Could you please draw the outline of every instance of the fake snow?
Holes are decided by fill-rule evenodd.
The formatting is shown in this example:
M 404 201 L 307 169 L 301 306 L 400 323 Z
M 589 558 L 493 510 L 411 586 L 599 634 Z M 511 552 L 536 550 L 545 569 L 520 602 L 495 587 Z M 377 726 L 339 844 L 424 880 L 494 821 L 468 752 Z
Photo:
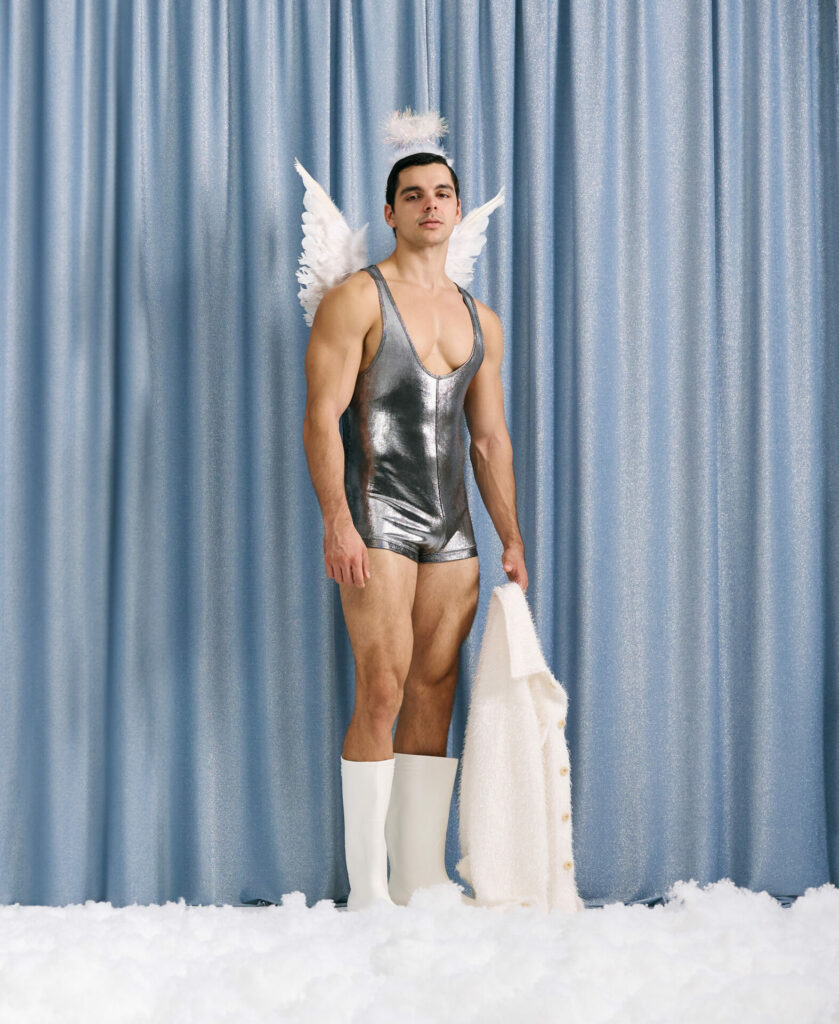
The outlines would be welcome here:
M 0 906 L 0 1022 L 147 1022 L 353 1022 L 359 1024 L 438 1022 L 489 1024 L 556 1021 L 566 1024 L 689 1022 L 700 1024 L 803 1024 L 839 1021 L 839 889 L 830 885 L 810 889 L 786 909 L 767 893 L 739 888 L 726 879 L 701 889 L 695 881 L 677 882 L 658 906 L 612 904 L 571 914 L 522 907 L 494 909 L 463 905 L 458 886 L 445 884 L 416 892 L 409 907 L 379 905 L 364 911 L 345 912 L 326 899 L 308 909 L 302 892 L 284 895 L 282 906 L 254 907 L 164 905 L 119 907 L 93 902 L 63 907 Z

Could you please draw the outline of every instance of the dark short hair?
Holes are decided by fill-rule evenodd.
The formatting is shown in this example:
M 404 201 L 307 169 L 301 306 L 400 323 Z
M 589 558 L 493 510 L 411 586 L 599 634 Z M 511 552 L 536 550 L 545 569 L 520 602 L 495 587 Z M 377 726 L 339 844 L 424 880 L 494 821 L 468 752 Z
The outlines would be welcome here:
M 439 163 L 447 167 L 450 171 L 454 187 L 456 198 L 460 198 L 458 177 L 445 158 L 441 154 L 426 152 L 412 153 L 398 160 L 392 167 L 388 176 L 386 187 L 386 203 L 393 208 L 395 204 L 395 198 L 396 188 L 400 172 L 408 167 Z

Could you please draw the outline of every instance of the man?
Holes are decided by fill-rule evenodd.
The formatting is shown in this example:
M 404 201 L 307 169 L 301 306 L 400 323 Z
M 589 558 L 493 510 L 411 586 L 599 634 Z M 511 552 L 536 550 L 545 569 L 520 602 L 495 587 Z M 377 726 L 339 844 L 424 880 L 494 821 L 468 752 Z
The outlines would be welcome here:
M 505 422 L 500 368 L 503 351 L 502 327 L 497 314 L 457 286 L 445 273 L 449 237 L 462 215 L 457 177 L 442 154 L 414 153 L 395 162 L 388 179 L 384 215 L 395 234 L 396 247 L 386 260 L 357 272 L 324 294 L 314 318 L 305 361 L 308 391 L 303 437 L 309 468 L 323 516 L 325 569 L 337 583 L 356 666 L 356 704 L 343 747 L 341 764 L 350 911 L 382 900 L 404 904 L 417 887 L 447 880 L 444 864 L 445 838 L 457 759 L 445 756 L 458 671 L 458 652 L 473 623 L 478 601 L 479 567 L 463 479 L 462 414 L 470 431 L 470 456 L 479 490 L 503 544 L 502 565 L 509 579 L 527 588 L 524 548 L 517 520 L 512 448 Z

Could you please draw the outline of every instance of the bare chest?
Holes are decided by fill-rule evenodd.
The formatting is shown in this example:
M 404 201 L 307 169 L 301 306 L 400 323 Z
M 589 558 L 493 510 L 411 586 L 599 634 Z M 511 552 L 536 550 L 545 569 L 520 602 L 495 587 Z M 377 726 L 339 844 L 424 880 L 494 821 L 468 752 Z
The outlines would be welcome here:
M 388 289 L 397 314 L 420 361 L 425 369 L 438 376 L 451 373 L 469 360 L 475 341 L 475 333 L 470 312 L 459 290 L 440 292 L 433 299 L 413 288 L 389 283 Z M 380 344 L 382 333 L 382 322 L 380 313 L 377 322 L 371 329 L 365 339 L 362 369 L 372 361 Z

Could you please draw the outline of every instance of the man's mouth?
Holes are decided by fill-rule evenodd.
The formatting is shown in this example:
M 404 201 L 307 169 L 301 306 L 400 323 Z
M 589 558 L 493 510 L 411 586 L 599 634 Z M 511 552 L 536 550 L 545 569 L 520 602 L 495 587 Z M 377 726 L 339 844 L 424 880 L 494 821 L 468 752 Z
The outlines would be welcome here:
M 441 221 L 432 219 L 433 220 L 428 220 L 421 222 L 421 226 L 428 225 L 439 225 L 442 223 Z

